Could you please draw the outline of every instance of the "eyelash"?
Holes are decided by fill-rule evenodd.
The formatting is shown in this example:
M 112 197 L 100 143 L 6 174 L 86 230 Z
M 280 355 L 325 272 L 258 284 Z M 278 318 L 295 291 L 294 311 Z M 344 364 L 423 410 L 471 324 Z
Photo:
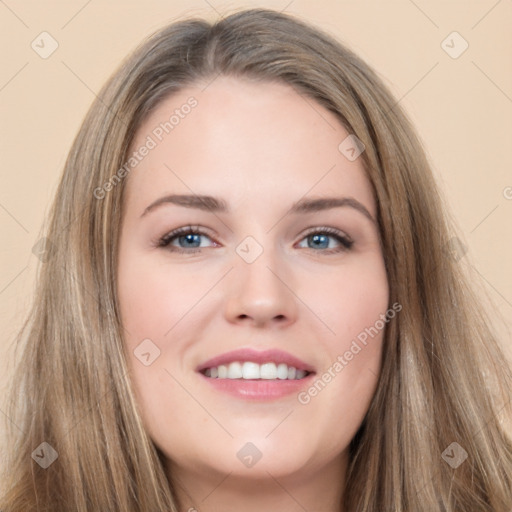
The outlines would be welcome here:
M 160 238 L 156 245 L 160 248 L 165 248 L 171 252 L 182 253 L 196 253 L 201 251 L 201 248 L 189 248 L 187 249 L 169 245 L 176 238 L 190 234 L 195 234 L 207 237 L 211 239 L 210 235 L 203 230 L 198 226 L 186 226 L 174 230 Z M 326 235 L 335 238 L 340 244 L 340 248 L 317 250 L 309 247 L 310 251 L 321 252 L 325 254 L 334 254 L 350 250 L 353 246 L 353 242 L 349 237 L 344 235 L 339 231 L 333 228 L 325 227 L 318 227 L 307 232 L 303 237 L 301 241 L 309 236 L 317 234 Z

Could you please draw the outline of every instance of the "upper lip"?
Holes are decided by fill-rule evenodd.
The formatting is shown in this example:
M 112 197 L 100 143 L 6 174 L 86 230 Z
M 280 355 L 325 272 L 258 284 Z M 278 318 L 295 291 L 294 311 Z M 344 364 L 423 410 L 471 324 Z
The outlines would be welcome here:
M 290 366 L 310 372 L 314 372 L 314 368 L 299 358 L 287 352 L 277 349 L 271 349 L 260 351 L 255 350 L 251 348 L 243 348 L 228 352 L 212 358 L 202 363 L 197 367 L 196 371 L 200 372 L 208 368 L 217 367 L 220 365 L 228 365 L 232 362 L 253 362 L 259 364 L 273 362 L 277 364 L 284 363 Z

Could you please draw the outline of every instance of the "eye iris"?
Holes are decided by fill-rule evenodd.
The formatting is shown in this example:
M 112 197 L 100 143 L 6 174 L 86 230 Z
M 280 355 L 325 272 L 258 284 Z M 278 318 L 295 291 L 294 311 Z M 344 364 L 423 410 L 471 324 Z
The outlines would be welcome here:
M 200 245 L 200 236 L 202 235 L 189 233 L 189 234 L 184 235 L 179 237 L 178 240 L 180 244 L 183 242 L 187 244 L 188 243 L 190 242 L 194 245 L 186 245 L 189 247 L 199 247 Z
M 327 235 L 321 234 L 316 234 L 309 237 L 312 239 L 313 243 L 313 247 L 319 248 L 317 247 L 326 248 L 327 248 L 329 244 L 329 240 L 328 242 L 329 237 Z

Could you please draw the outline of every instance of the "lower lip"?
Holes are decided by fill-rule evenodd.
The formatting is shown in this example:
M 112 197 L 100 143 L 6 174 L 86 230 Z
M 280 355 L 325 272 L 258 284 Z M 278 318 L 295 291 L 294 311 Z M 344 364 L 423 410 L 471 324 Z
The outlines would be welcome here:
M 200 373 L 199 375 L 205 380 L 215 389 L 240 399 L 260 401 L 280 399 L 289 395 L 299 393 L 302 389 L 311 385 L 314 375 L 313 372 L 302 379 L 294 380 L 266 380 L 260 379 L 256 380 L 236 379 L 229 379 L 209 378 Z

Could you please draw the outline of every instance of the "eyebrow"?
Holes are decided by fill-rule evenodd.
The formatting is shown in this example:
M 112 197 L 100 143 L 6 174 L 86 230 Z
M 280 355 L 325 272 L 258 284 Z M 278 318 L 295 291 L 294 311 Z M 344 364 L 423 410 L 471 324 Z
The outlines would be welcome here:
M 225 213 L 229 212 L 229 208 L 226 202 L 222 199 L 207 195 L 181 195 L 173 194 L 164 196 L 156 200 L 145 209 L 141 216 L 143 217 L 156 208 L 165 204 L 172 204 L 188 208 L 213 212 Z M 288 213 L 297 214 L 311 213 L 330 209 L 338 207 L 350 207 L 361 213 L 375 224 L 374 218 L 363 204 L 354 198 L 350 197 L 321 197 L 323 198 L 302 199 L 293 204 Z

